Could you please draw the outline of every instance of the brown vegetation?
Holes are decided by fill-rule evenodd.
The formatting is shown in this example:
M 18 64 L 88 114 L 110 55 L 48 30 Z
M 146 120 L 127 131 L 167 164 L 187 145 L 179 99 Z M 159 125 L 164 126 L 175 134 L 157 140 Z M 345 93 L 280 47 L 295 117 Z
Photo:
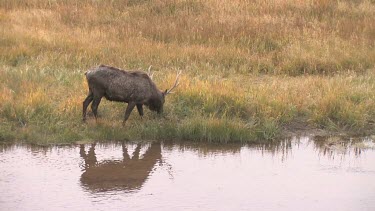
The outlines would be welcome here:
M 254 1 L 237 0 L 233 1 L 195 0 L 131 0 L 93 1 L 7 0 L 0 3 L 0 139 L 24 139 L 38 141 L 69 142 L 82 139 L 122 139 L 126 138 L 147 139 L 187 139 L 217 141 L 244 141 L 275 138 L 289 125 L 299 122 L 312 128 L 318 128 L 333 132 L 351 132 L 357 134 L 374 133 L 375 106 L 375 3 L 370 0 L 342 0 L 338 1 L 318 0 L 311 1 L 293 0 Z M 173 83 L 176 69 L 184 70 L 179 90 L 166 104 L 165 115 L 161 118 L 151 115 L 146 119 L 128 125 L 125 132 L 120 123 L 123 106 L 105 102 L 101 113 L 111 118 L 94 123 L 82 124 L 80 120 L 81 107 L 87 88 L 83 73 L 89 68 L 99 64 L 106 64 L 126 69 L 145 69 L 151 65 L 155 71 L 156 84 L 165 89 Z

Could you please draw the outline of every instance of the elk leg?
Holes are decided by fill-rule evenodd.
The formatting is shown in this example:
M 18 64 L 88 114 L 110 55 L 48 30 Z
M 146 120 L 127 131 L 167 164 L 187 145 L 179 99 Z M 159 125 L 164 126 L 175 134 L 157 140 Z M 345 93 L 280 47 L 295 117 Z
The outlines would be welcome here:
M 141 147 L 140 143 L 139 145 L 138 143 L 137 146 L 134 152 L 133 151 L 132 160 L 138 160 L 139 158 Z
M 93 99 L 93 94 L 90 90 L 89 93 L 85 100 L 84 99 L 83 106 L 83 120 L 85 123 L 86 119 L 87 108 L 92 101 Z
M 96 121 L 97 119 L 97 110 L 101 100 L 101 97 L 94 97 L 93 101 L 91 105 L 91 108 L 94 114 Z
M 137 107 L 138 112 L 141 117 L 145 114 L 143 112 L 143 108 L 142 104 L 138 104 L 136 105 Z
M 125 112 L 125 116 L 123 121 L 123 125 L 125 125 L 126 122 L 130 115 L 130 114 L 136 105 L 135 103 L 131 102 L 130 103 L 129 102 Z
M 86 154 L 84 144 L 81 144 L 80 147 L 80 156 L 84 159 L 85 159 L 86 162 Z
M 87 158 L 88 158 L 88 162 L 90 165 L 94 165 L 98 162 L 97 161 L 95 150 L 96 143 L 93 143 L 88 151 Z
M 84 159 L 84 164 L 86 170 L 88 167 L 88 161 L 87 156 L 85 150 L 84 144 L 81 144 L 80 147 L 80 157 Z
M 85 165 L 85 169 L 89 168 L 93 166 L 97 163 L 97 161 L 95 153 L 95 145 L 97 144 L 92 144 L 87 154 L 86 154 L 84 145 L 82 143 L 80 146 L 80 156 L 84 159 Z
M 127 161 L 130 160 L 130 156 L 129 156 L 127 148 L 124 142 L 122 144 L 123 157 L 123 161 Z

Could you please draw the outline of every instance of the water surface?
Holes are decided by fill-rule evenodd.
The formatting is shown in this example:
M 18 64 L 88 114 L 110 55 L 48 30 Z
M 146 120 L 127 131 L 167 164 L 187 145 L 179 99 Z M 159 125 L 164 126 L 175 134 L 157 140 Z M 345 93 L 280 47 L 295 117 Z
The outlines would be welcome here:
M 263 145 L 228 145 L 166 142 L 138 143 L 125 142 L 88 144 L 81 145 L 45 147 L 26 145 L 0 145 L 0 210 L 165 210 L 375 210 L 375 157 L 374 142 L 369 139 L 356 140 L 356 139 L 343 140 L 336 138 L 324 139 L 323 138 L 303 138 Z

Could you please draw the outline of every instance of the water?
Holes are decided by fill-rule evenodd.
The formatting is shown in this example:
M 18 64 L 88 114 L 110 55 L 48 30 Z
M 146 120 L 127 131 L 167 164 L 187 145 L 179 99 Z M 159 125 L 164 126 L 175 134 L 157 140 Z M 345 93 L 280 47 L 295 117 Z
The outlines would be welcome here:
M 374 142 L 370 140 L 343 140 L 332 138 L 325 140 L 304 138 L 264 145 L 245 146 L 190 143 L 183 142 L 179 143 L 157 142 L 140 144 L 132 143 L 105 143 L 66 146 L 42 147 L 27 145 L 0 145 L 0 210 L 215 210 L 375 210 L 375 157 Z

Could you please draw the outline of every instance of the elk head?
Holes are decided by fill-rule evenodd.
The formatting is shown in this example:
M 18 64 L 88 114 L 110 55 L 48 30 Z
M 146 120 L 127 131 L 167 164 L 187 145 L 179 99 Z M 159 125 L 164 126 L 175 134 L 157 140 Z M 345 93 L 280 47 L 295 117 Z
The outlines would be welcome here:
M 150 110 L 156 111 L 158 113 L 162 113 L 163 109 L 163 106 L 165 101 L 165 97 L 168 95 L 173 93 L 172 90 L 176 88 L 179 84 L 179 78 L 182 72 L 180 69 L 177 73 L 177 75 L 174 84 L 170 89 L 166 89 L 165 91 L 160 91 L 158 99 L 154 99 L 148 106 Z M 150 71 L 151 65 L 148 72 L 149 77 L 152 79 L 153 73 L 152 75 Z

